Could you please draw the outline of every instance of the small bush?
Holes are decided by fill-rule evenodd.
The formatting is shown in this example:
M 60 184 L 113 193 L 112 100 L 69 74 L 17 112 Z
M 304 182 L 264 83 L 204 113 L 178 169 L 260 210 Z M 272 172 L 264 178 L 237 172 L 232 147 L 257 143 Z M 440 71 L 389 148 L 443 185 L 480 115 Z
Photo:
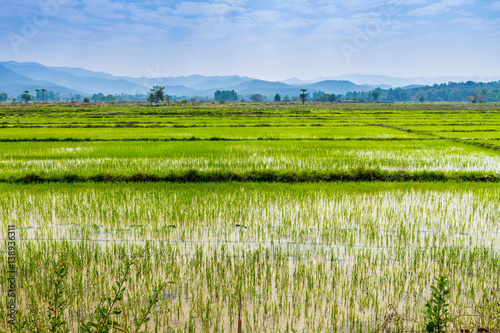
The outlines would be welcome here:
M 426 331 L 432 333 L 434 332 L 439 333 L 444 333 L 446 330 L 446 325 L 448 321 L 450 321 L 448 309 L 449 304 L 447 303 L 446 299 L 450 291 L 447 287 L 448 281 L 445 276 L 441 276 L 435 279 L 436 281 L 436 286 L 431 286 L 432 291 L 431 298 L 426 302 L 425 307 L 426 307 L 425 312 L 427 321 L 426 324 Z

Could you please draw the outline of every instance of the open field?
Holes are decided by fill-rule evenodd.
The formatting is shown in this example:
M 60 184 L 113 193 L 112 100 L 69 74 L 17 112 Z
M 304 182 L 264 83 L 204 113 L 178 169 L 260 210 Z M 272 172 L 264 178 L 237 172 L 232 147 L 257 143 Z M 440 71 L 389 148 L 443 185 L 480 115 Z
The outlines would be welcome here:
M 474 333 L 481 327 L 497 332 L 500 327 L 500 187 L 500 152 L 494 148 L 497 137 L 479 135 L 500 132 L 499 105 L 399 104 L 220 105 L 203 104 L 154 108 L 136 105 L 5 106 L 0 113 L 0 217 L 4 247 L 1 252 L 0 275 L 8 276 L 8 225 L 15 225 L 17 325 L 9 325 L 6 310 L 0 312 L 0 331 L 38 332 L 86 332 L 83 325 L 92 321 L 116 327 L 109 332 L 237 332 L 240 325 L 242 332 L 396 332 L 425 330 L 425 305 L 436 277 L 443 275 L 448 279 L 450 312 L 449 332 L 467 327 Z M 123 311 L 108 316 L 115 324 L 106 324 L 98 309 L 111 312 L 118 307 Z M 4 296 L 11 285 L 3 278 L 0 287 Z M 1 309 L 8 309 L 9 297 L 0 297 Z

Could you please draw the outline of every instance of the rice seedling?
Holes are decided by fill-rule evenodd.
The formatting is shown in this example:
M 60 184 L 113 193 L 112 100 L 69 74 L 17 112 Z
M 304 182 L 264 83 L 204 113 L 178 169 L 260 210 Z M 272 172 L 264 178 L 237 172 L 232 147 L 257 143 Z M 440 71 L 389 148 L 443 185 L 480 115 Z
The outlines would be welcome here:
M 165 107 L 97 106 L 78 108 L 72 106 L 8 107 L 1 110 L 5 126 L 0 134 L 0 221 L 4 250 L 9 248 L 9 233 L 15 225 L 16 323 L 10 325 L 7 311 L 0 311 L 0 331 L 31 332 L 354 332 L 435 331 L 499 331 L 500 190 L 495 182 L 499 173 L 498 151 L 456 139 L 441 139 L 451 133 L 474 134 L 491 132 L 449 132 L 457 124 L 457 130 L 497 128 L 500 119 L 491 106 L 441 105 L 419 110 L 414 106 L 338 104 L 324 107 L 275 105 Z M 7 276 L 11 270 L 8 249 L 0 253 L 0 275 Z M 189 138 L 195 136 L 194 141 L 132 141 L 136 139 Z M 7 279 L 0 279 L 0 289 L 5 296 L 11 286 Z M 0 297 L 0 308 L 9 309 L 9 297 Z M 230 140 L 210 140 L 214 136 Z

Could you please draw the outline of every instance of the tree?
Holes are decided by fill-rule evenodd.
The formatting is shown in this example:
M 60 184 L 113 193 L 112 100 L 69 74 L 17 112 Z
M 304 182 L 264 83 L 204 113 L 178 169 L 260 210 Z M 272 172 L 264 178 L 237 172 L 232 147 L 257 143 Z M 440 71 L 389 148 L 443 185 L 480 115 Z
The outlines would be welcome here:
M 334 94 L 325 94 L 321 96 L 319 100 L 322 102 L 336 102 L 337 100 L 337 96 Z
M 379 88 L 381 87 L 377 88 L 370 92 L 371 97 L 372 95 L 373 101 L 377 101 L 379 97 L 381 94 L 381 88 Z
M 87 97 L 86 96 L 83 100 L 84 103 L 89 103 L 90 101 L 91 100 Z
M 45 92 L 48 90 L 44 89 L 41 89 L 42 95 L 42 102 L 46 101 L 45 100 Z
M 320 101 L 322 96 L 326 95 L 325 94 L 325 92 L 321 91 L 315 91 L 317 92 L 313 92 L 312 100 L 315 101 Z
M 1 93 L 0 96 L 0 102 L 6 102 L 8 98 L 8 95 L 5 93 Z
M 262 102 L 264 101 L 264 97 L 260 94 L 253 94 L 252 96 L 251 94 L 250 100 L 254 102 Z
M 25 100 L 26 103 L 32 99 L 30 93 L 29 95 L 29 91 L 27 90 L 23 92 L 25 93 L 21 95 L 21 98 Z
M 278 94 L 276 94 L 274 98 L 274 102 L 280 102 L 281 100 L 281 96 Z
M 40 93 L 40 89 L 35 89 L 36 93 L 37 93 L 36 97 L 37 101 L 39 101 Z
M 481 97 L 480 101 L 483 103 L 487 102 L 486 101 L 486 98 L 485 98 L 489 91 L 487 87 L 483 87 L 480 91 L 480 95 Z
M 301 100 L 304 105 L 305 101 L 307 101 L 307 98 L 309 94 L 305 92 L 308 90 L 306 89 L 301 89 L 301 92 L 303 92 L 299 95 Z
M 91 98 L 92 101 L 96 102 L 101 101 L 101 99 L 105 96 L 101 93 L 97 94 L 93 94 Z
M 419 99 L 419 102 L 422 103 L 425 101 L 424 97 L 422 94 Z
M 150 101 L 151 105 L 155 102 L 155 97 L 154 93 L 151 92 L 148 97 L 147 99 L 149 103 Z
M 151 88 L 150 95 L 148 98 L 148 101 L 157 103 L 158 103 L 165 100 L 165 95 L 164 91 L 165 87 L 161 87 L 161 86 L 156 85 Z M 153 102 L 150 101 L 150 97 L 152 97 Z
M 477 92 L 474 90 L 472 98 L 472 103 L 477 103 L 479 101 L 479 97 Z
M 236 92 L 233 90 L 229 91 L 229 90 L 222 91 L 218 90 L 214 93 L 214 97 L 215 101 L 227 100 L 228 101 L 236 101 L 238 100 L 238 96 Z
M 170 104 L 171 96 L 170 95 L 166 95 L 167 106 L 168 105 Z

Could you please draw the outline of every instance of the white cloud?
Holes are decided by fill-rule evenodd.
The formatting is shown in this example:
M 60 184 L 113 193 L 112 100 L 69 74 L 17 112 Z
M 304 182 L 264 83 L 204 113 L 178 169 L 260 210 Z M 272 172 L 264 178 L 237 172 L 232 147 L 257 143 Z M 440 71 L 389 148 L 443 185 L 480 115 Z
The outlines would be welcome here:
M 490 22 L 489 22 L 482 18 L 460 18 L 450 21 L 459 24 L 467 28 L 467 29 L 471 29 L 479 31 L 498 31 L 498 23 Z
M 262 23 L 277 23 L 281 20 L 281 16 L 280 12 L 272 10 L 257 10 L 252 13 L 252 18 L 254 18 L 257 22 Z
M 121 3 L 117 2 L 113 2 L 109 0 L 82 0 L 84 7 L 84 11 L 91 15 L 95 17 L 110 19 L 118 19 L 126 17 L 124 14 L 116 13 L 125 9 L 125 5 Z
M 303 14 L 312 14 L 316 13 L 315 8 L 315 4 L 312 4 L 311 1 L 305 0 L 276 0 L 277 5 L 282 8 L 288 12 L 291 12 Z
M 230 4 L 224 3 L 195 2 L 181 2 L 176 9 L 171 12 L 175 15 L 184 16 L 223 16 L 233 12 L 243 12 L 246 10 L 244 8 Z
M 422 16 L 435 15 L 446 12 L 449 12 L 452 8 L 464 5 L 470 3 L 470 1 L 464 0 L 442 0 L 442 1 L 423 7 L 415 9 L 409 12 L 409 14 Z
M 229 4 L 235 6 L 241 6 L 247 3 L 249 1 L 247 0 L 220 0 L 216 1 L 219 2 Z
M 500 11 L 500 1 L 492 1 L 488 6 L 489 9 L 492 10 Z
M 275 25 L 278 28 L 288 29 L 303 28 L 309 27 L 311 26 L 311 22 L 312 21 L 301 18 L 295 18 L 291 19 L 285 20 Z
M 191 20 L 183 17 L 177 16 L 172 15 L 170 9 L 165 7 L 160 7 L 153 11 L 139 8 L 131 4 L 128 8 L 132 20 L 152 25 L 160 25 L 174 27 L 191 27 L 193 24 Z

